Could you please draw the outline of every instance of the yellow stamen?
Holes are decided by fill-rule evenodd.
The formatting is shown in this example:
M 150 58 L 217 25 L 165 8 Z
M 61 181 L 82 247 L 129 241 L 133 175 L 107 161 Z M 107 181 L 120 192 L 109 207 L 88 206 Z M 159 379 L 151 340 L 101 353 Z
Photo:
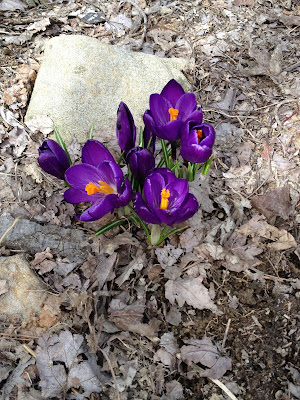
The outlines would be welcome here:
M 86 185 L 85 190 L 86 191 L 88 195 L 92 195 L 96 193 L 97 192 L 101 193 L 110 194 L 114 193 L 114 189 L 105 182 L 104 182 L 100 180 L 99 182 L 100 186 L 95 185 L 94 183 L 90 182 Z
M 170 196 L 170 191 L 165 189 L 165 187 L 161 192 L 161 198 L 160 209 L 164 209 L 163 210 L 167 209 L 169 201 L 168 199 Z
M 198 142 L 199 144 L 203 136 L 203 131 L 202 130 L 198 130 L 196 131 L 198 138 Z
M 177 109 L 170 108 L 168 111 L 170 115 L 170 121 L 174 121 L 177 120 L 177 117 L 179 113 L 179 110 Z

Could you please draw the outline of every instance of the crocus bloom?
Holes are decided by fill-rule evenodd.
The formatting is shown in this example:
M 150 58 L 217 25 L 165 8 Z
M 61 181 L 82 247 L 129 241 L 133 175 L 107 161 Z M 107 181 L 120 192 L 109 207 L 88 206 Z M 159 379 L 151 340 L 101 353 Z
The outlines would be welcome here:
M 152 118 L 156 135 L 161 138 L 173 142 L 180 138 L 180 131 L 184 122 L 192 120 L 201 124 L 203 116 L 202 110 L 197 108 L 196 96 L 192 93 L 186 93 L 180 84 L 173 79 L 169 81 L 160 94 L 152 94 L 150 97 L 150 112 L 147 117 L 148 119 Z
M 131 149 L 127 155 L 126 160 L 127 164 L 129 164 L 130 169 L 135 179 L 140 182 L 144 181 L 145 177 L 150 170 L 154 168 L 155 164 L 155 160 L 151 150 L 140 147 L 135 148 Z
M 198 208 L 198 203 L 194 195 L 190 194 L 188 183 L 185 179 L 178 179 L 172 171 L 166 168 L 158 168 L 149 173 L 145 180 L 144 191 L 145 201 L 139 192 L 137 192 L 134 201 L 134 208 L 139 217 L 147 223 L 155 224 L 159 224 L 163 223 L 169 226 L 185 221 L 194 215 Z
M 93 204 L 89 208 L 80 215 L 76 217 L 83 221 L 94 221 L 99 219 L 116 208 L 122 207 L 128 204 L 131 200 L 133 194 L 130 182 L 127 178 L 124 182 L 124 176 L 121 169 L 114 160 L 110 153 L 101 143 L 94 140 L 88 140 L 82 150 L 82 164 L 73 166 L 68 169 L 65 174 L 66 181 L 70 184 L 71 188 L 64 193 L 65 200 L 71 203 L 91 202 Z
M 133 117 L 128 107 L 125 103 L 121 102 L 118 109 L 117 114 L 116 134 L 119 146 L 123 152 L 124 151 L 126 155 L 131 148 L 135 147 L 136 135 L 136 127 L 134 123 Z
M 67 154 L 57 142 L 53 140 L 49 139 L 45 140 L 39 148 L 39 153 L 38 162 L 41 168 L 46 172 L 54 176 L 59 179 L 64 180 L 65 171 L 70 167 L 70 161 Z
M 203 163 L 211 157 L 212 153 L 212 148 L 214 144 L 215 138 L 215 130 L 211 125 L 207 124 L 199 124 L 190 121 L 186 123 L 183 127 L 182 131 L 181 148 L 180 153 L 183 158 L 188 161 L 195 163 Z

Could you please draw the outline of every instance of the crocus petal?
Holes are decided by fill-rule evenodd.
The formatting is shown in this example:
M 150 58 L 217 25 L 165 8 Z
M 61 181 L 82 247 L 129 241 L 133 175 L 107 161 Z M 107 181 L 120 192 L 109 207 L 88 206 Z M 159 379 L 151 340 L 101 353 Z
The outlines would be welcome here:
M 116 134 L 119 146 L 123 152 L 124 151 L 127 154 L 128 151 L 135 146 L 136 136 L 136 128 L 133 117 L 128 107 L 125 103 L 121 102 L 118 109 L 117 114 Z
M 173 107 L 172 106 L 170 102 L 162 96 L 158 94 L 152 94 L 150 97 L 150 110 L 154 120 L 157 125 L 160 126 L 164 125 L 170 122 L 170 118 L 169 109 Z
M 59 162 L 65 170 L 70 167 L 70 161 L 66 153 L 63 149 L 56 141 L 49 139 L 46 142 L 50 149 L 56 157 L 57 158 Z
M 156 131 L 156 135 L 160 138 L 171 141 L 172 142 L 178 140 L 180 137 L 180 132 L 182 124 L 182 121 L 178 120 L 173 121 L 169 122 L 163 126 L 157 126 Z
M 126 161 L 129 165 L 130 169 L 135 179 L 139 181 L 144 181 L 145 178 L 149 171 L 153 169 L 155 165 L 155 160 L 153 155 L 150 150 L 139 147 L 129 150 L 131 151 L 127 154 Z
M 96 140 L 90 139 L 91 140 L 87 140 L 82 149 L 82 162 L 96 166 L 105 161 L 111 161 L 115 162 L 114 158 L 113 157 L 109 151 L 103 144 Z
M 95 203 L 82 214 L 78 217 L 79 220 L 84 221 L 95 221 L 100 219 L 106 214 L 113 211 L 116 207 L 117 199 L 117 195 L 113 194 L 105 196 L 101 201 Z
M 166 84 L 161 93 L 161 95 L 167 99 L 171 104 L 173 109 L 174 108 L 175 108 L 177 102 L 180 97 L 185 94 L 185 92 L 181 85 L 175 80 L 173 79 Z
M 59 179 L 64 180 L 64 176 L 65 172 L 70 166 L 70 162 L 68 157 L 64 150 L 60 147 L 58 143 L 53 140 L 49 139 L 45 140 L 39 148 L 39 153 L 38 162 L 41 168 L 46 172 L 54 176 Z
M 189 146 L 182 145 L 180 152 L 181 156 L 186 160 L 195 163 L 203 163 L 209 159 L 211 157 L 212 153 L 212 148 L 205 146 L 194 144 L 193 144 Z
M 38 162 L 40 166 L 43 170 L 49 174 L 50 174 L 59 179 L 64 180 L 65 170 L 58 161 L 56 157 L 51 151 L 47 150 L 40 154 L 38 158 Z
M 181 223 L 192 217 L 197 211 L 199 207 L 198 201 L 197 200 L 195 196 L 189 193 L 186 199 L 185 203 L 182 204 L 181 209 L 182 210 L 183 210 L 182 214 L 181 214 L 179 219 L 177 219 L 176 223 Z
M 180 97 L 180 98 L 177 102 L 175 108 L 179 110 L 178 117 L 178 119 L 184 121 L 196 110 L 197 104 L 196 98 L 195 94 L 191 93 L 187 93 Z
M 205 137 L 204 138 L 200 143 L 202 146 L 213 147 L 215 139 L 215 131 L 213 127 L 211 125 L 207 124 L 202 124 L 200 128 L 198 129 L 202 129 Z
M 119 165 L 114 161 L 109 163 L 105 162 L 99 165 L 98 167 L 102 172 L 103 170 L 103 177 L 106 179 L 101 179 L 104 181 L 109 184 L 114 185 L 115 185 L 118 193 L 122 185 L 124 178 L 123 172 L 122 171 Z M 107 177 L 104 176 L 104 173 L 107 174 Z
M 133 204 L 135 211 L 142 220 L 148 223 L 155 224 L 160 224 L 160 220 L 151 212 L 142 198 L 141 194 L 137 191 Z
M 150 110 L 146 110 L 143 116 L 143 119 L 145 127 L 143 133 L 144 147 L 147 147 L 150 140 L 151 139 L 150 145 L 149 149 L 154 153 L 155 149 L 156 133 L 155 135 L 156 127 L 156 126 L 151 113 Z
M 94 202 L 96 198 L 95 197 L 94 195 L 89 195 L 84 191 L 72 188 L 68 188 L 64 193 L 64 199 L 68 202 L 73 204 L 77 204 L 83 202 Z M 104 197 L 104 194 L 102 194 L 103 196 L 101 197 Z
M 194 111 L 187 117 L 186 121 L 194 121 L 198 123 L 199 124 L 201 124 L 203 119 L 203 113 L 201 108 L 198 108 L 200 109 Z
M 117 207 L 123 207 L 127 205 L 131 200 L 133 195 L 133 192 L 131 184 L 128 178 L 127 177 L 123 185 L 120 190 L 119 195 Z
M 165 181 L 163 177 L 163 176 L 158 173 L 150 173 L 147 177 L 145 181 L 144 190 L 144 194 L 146 202 L 149 204 L 150 208 L 159 208 L 161 199 L 161 192 L 165 186 Z
M 188 194 L 189 189 L 188 182 L 184 179 L 177 179 L 169 184 L 165 187 L 170 191 L 169 206 L 171 208 L 175 208 L 179 207 L 183 203 L 185 199 Z
M 91 182 L 98 186 L 100 180 L 105 182 L 109 185 L 113 185 L 115 184 L 114 180 L 114 176 L 109 164 L 109 162 L 105 161 L 107 162 L 102 163 L 103 169 L 101 170 L 94 166 L 89 164 L 82 164 L 73 166 L 69 168 L 66 172 L 65 177 L 67 181 L 70 185 L 76 189 L 82 190 L 84 191 L 88 183 Z

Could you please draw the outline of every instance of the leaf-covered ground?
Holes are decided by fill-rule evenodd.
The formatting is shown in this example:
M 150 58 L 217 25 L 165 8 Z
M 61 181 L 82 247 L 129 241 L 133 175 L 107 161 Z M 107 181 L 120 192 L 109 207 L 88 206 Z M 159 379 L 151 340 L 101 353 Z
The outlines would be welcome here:
M 300 399 L 300 344 L 299 213 L 300 85 L 299 42 L 300 4 L 294 0 L 136 1 L 71 1 L 1 0 L 0 5 L 0 41 L 1 141 L 0 188 L 2 229 L 1 256 L 8 256 L 23 252 L 34 270 L 48 286 L 48 295 L 39 314 L 22 321 L 0 315 L 0 389 L 3 399 L 113 399 L 156 400 L 289 399 Z M 142 231 L 132 227 L 127 230 L 116 229 L 105 237 L 90 239 L 100 223 L 80 223 L 74 217 L 74 206 L 63 201 L 63 185 L 45 174 L 37 166 L 38 147 L 46 136 L 40 132 L 33 133 L 22 123 L 41 60 L 45 41 L 61 33 L 89 35 L 105 42 L 165 57 L 184 57 L 190 60 L 186 74 L 203 109 L 206 121 L 216 126 L 217 138 L 214 161 L 208 177 L 199 176 L 190 188 L 199 200 L 200 210 L 189 222 L 189 228 L 157 248 L 148 247 Z M 80 157 L 80 147 L 74 139 L 70 151 L 74 160 Z M 6 280 L 0 279 L 0 297 L 9 290 Z M 14 237 L 4 234 L 14 222 Z M 41 131 L 46 132 L 46 120 L 41 122 Z

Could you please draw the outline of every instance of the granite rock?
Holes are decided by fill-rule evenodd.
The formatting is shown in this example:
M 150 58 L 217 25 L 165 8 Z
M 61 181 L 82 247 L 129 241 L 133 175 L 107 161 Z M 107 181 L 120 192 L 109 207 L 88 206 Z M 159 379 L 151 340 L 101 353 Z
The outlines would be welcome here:
M 142 126 L 142 115 L 148 107 L 150 93 L 160 92 L 166 83 L 174 77 L 187 90 L 191 89 L 182 71 L 187 64 L 187 60 L 162 58 L 152 55 L 124 50 L 120 47 L 105 44 L 94 38 L 77 35 L 62 35 L 51 39 L 46 44 L 44 56 L 36 81 L 25 120 L 29 127 L 34 128 L 36 121 L 40 122 L 42 118 L 47 116 L 51 118 L 65 141 L 69 144 L 73 136 L 81 143 L 87 139 L 91 126 L 95 124 L 94 136 L 112 147 L 116 147 L 115 130 L 117 109 L 120 102 L 125 102 L 129 107 L 134 117 L 137 127 Z
M 34 313 L 38 313 L 47 295 L 47 287 L 30 268 L 30 267 L 23 255 L 16 255 L 9 257 L 0 257 L 0 280 L 5 280 L 7 283 L 8 291 L 0 296 L 0 307 L 2 315 L 11 316 L 18 315 L 21 319 L 25 319 L 29 317 Z

